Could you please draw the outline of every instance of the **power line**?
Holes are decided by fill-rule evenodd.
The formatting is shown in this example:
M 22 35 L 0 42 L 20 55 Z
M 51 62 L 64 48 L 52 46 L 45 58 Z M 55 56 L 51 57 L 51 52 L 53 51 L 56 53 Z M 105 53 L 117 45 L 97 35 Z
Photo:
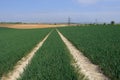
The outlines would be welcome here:
M 71 23 L 71 19 L 72 18 L 68 17 L 68 25 L 72 24 Z

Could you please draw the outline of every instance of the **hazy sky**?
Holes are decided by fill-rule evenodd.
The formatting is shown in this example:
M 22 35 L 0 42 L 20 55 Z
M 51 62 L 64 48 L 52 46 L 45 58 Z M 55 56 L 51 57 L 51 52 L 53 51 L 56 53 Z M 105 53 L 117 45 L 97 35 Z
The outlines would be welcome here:
M 95 22 L 95 20 L 96 18 L 98 22 L 111 22 L 109 21 L 113 20 L 117 22 L 120 22 L 120 0 L 0 0 L 0 21 L 11 21 L 34 22 L 67 22 L 67 19 L 70 15 L 72 22 Z

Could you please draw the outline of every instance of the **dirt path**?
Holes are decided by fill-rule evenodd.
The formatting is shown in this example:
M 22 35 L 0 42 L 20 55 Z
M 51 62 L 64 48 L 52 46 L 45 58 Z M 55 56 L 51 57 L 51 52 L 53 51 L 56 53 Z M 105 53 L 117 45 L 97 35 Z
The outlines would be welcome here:
M 77 68 L 78 68 L 79 71 L 78 72 L 80 75 L 82 73 L 85 77 L 85 79 L 94 80 L 108 80 L 108 78 L 101 73 L 97 65 L 92 64 L 88 59 L 88 58 L 83 55 L 77 48 L 73 46 L 73 44 L 69 41 L 57 30 L 57 31 L 59 34 L 61 38 L 69 50 L 71 55 L 72 55 L 76 63 L 74 63 L 74 67 Z
M 24 57 L 19 61 L 17 63 L 14 67 L 14 69 L 7 74 L 3 75 L 1 79 L 2 80 L 16 80 L 21 77 L 20 76 L 24 71 L 24 70 L 26 67 L 30 62 L 35 54 L 40 47 L 41 49 L 42 44 L 43 44 L 50 34 L 51 32 L 42 40 L 42 41 L 38 43 L 34 49 L 26 56 Z

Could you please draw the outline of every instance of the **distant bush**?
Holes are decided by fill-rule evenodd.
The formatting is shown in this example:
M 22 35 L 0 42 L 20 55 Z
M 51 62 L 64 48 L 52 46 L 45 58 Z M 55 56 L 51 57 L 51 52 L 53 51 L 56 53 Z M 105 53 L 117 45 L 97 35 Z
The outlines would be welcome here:
M 114 25 L 115 23 L 115 21 L 111 21 L 111 25 Z

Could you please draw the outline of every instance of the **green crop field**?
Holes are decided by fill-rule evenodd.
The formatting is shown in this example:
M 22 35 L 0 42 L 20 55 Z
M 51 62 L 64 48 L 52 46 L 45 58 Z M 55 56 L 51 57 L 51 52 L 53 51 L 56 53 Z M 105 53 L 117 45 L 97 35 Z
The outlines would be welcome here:
M 4 73 L 5 75 L 8 71 L 13 69 L 13 65 L 14 67 L 15 65 L 18 61 L 19 60 L 23 57 L 35 47 L 37 43 L 45 37 L 51 29 L 38 29 L 22 30 L 12 29 L 4 28 L 0 28 L 0 78 Z
M 78 70 L 76 65 L 75 67 L 76 62 L 71 54 L 69 50 L 58 34 L 56 30 L 56 28 L 36 29 L 18 29 L 2 28 L 1 26 L 0 31 L 0 79 L 1 79 L 3 75 L 13 70 L 13 68 L 19 60 L 27 55 L 32 50 L 33 50 L 38 43 L 41 42 L 48 33 L 51 32 L 51 33 L 41 47 L 34 55 L 32 59 L 24 70 L 25 71 L 19 75 L 21 75 L 18 80 L 83 80 L 84 75 L 86 74 L 78 74 L 79 70 Z M 89 25 L 87 26 L 75 26 L 63 27 L 57 28 L 75 47 L 79 50 L 94 64 L 98 65 L 104 75 L 108 77 L 111 80 L 120 80 L 120 26 L 118 25 L 112 26 L 114 25 L 105 25 L 107 26 L 99 25 Z
M 68 38 L 68 40 L 69 40 L 81 51 L 82 51 L 85 56 L 89 58 L 92 62 L 93 63 L 99 65 L 100 68 L 106 76 L 107 76 L 112 80 L 120 80 L 120 26 L 86 26 L 88 27 L 82 26 L 84 27 L 71 27 L 63 28 L 59 28 L 60 32 L 62 32 L 64 36 Z
M 43 45 L 41 49 L 37 52 L 33 59 L 31 63 L 27 68 L 24 73 L 21 80 L 29 80 L 27 79 L 32 80 L 77 80 L 77 76 L 75 72 L 74 71 L 73 67 L 71 65 L 71 56 L 69 55 L 69 51 L 67 50 L 65 45 L 64 44 L 55 30 L 54 30 Z

